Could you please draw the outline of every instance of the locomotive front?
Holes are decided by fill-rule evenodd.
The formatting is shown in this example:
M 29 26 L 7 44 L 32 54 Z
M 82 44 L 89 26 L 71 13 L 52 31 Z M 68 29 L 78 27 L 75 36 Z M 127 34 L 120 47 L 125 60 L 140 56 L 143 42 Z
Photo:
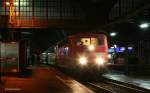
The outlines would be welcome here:
M 79 67 L 96 68 L 100 68 L 104 67 L 108 60 L 107 53 L 108 48 L 107 47 L 107 43 L 106 36 L 103 34 L 87 34 L 81 35 L 81 34 L 74 37 L 74 38 L 75 43 L 72 50 L 74 51 L 73 54 L 73 56 L 77 56 L 75 57 L 76 59 L 77 64 Z

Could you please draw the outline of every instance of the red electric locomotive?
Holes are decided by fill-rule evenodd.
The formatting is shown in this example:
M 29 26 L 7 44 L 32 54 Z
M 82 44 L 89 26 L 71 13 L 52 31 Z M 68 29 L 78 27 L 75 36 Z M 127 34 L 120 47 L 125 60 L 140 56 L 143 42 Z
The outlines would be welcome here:
M 70 35 L 67 39 L 63 40 L 57 44 L 56 48 L 56 64 L 57 66 L 69 69 L 77 70 L 81 72 L 82 71 L 87 72 L 87 71 L 89 72 L 94 70 L 99 71 L 103 69 L 108 60 L 108 51 L 107 38 L 105 34 L 101 33 L 77 33 L 79 34 Z

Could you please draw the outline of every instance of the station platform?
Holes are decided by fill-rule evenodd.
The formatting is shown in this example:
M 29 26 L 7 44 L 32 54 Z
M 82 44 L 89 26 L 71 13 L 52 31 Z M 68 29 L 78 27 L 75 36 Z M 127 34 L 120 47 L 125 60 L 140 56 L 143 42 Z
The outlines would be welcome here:
M 0 93 L 94 93 L 94 92 L 86 87 L 80 83 L 65 75 L 57 70 L 53 68 L 45 67 L 31 67 L 32 73 L 31 76 L 26 77 L 12 76 L 4 76 L 2 77 L 3 83 L 4 84 L 0 84 Z
M 105 78 L 106 78 L 117 81 L 126 83 L 130 84 L 143 88 L 150 90 L 150 77 L 144 76 L 139 76 L 141 77 L 137 76 L 128 76 L 124 74 L 120 73 L 115 73 L 109 72 L 111 73 L 107 73 L 102 76 Z

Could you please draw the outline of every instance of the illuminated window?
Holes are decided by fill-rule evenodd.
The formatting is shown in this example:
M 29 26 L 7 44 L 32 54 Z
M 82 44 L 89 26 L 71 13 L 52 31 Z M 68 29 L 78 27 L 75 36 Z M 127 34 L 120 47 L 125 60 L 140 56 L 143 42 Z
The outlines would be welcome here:
M 7 0 L 9 1 L 13 1 L 13 10 L 14 14 L 13 18 L 15 18 L 17 20 L 21 20 L 22 23 L 25 19 L 33 21 L 31 20 L 33 19 L 37 19 L 35 20 L 41 19 L 39 20 L 48 19 L 58 19 L 67 18 L 65 19 L 73 17 L 80 19 L 81 18 L 86 18 L 82 16 L 84 16 L 84 13 L 82 9 L 81 10 L 81 6 L 80 3 L 74 2 L 76 1 L 66 0 Z M 9 15 L 10 11 L 10 6 L 5 6 L 2 4 L 0 4 L 0 14 L 3 15 Z
M 101 41 L 103 40 L 99 40 L 96 38 L 81 38 L 77 40 L 77 45 L 86 45 L 84 46 L 93 45 L 98 45 L 100 42 Z
M 90 45 L 90 38 L 81 38 L 81 43 L 82 41 L 83 45 Z

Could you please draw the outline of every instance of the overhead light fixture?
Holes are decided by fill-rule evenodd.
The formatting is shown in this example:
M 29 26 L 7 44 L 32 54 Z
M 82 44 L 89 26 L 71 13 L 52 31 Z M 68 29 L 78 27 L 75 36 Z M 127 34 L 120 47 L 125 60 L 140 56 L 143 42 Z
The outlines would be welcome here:
M 10 2 L 6 2 L 6 5 L 9 6 L 10 4 Z
M 118 34 L 115 32 L 114 32 L 110 33 L 111 38 L 112 37 L 114 37 Z
M 147 23 L 143 23 L 138 26 L 143 29 L 145 28 L 148 28 L 149 26 L 149 24 Z
M 114 48 L 118 48 L 117 47 L 116 43 L 114 46 L 113 44 Z

